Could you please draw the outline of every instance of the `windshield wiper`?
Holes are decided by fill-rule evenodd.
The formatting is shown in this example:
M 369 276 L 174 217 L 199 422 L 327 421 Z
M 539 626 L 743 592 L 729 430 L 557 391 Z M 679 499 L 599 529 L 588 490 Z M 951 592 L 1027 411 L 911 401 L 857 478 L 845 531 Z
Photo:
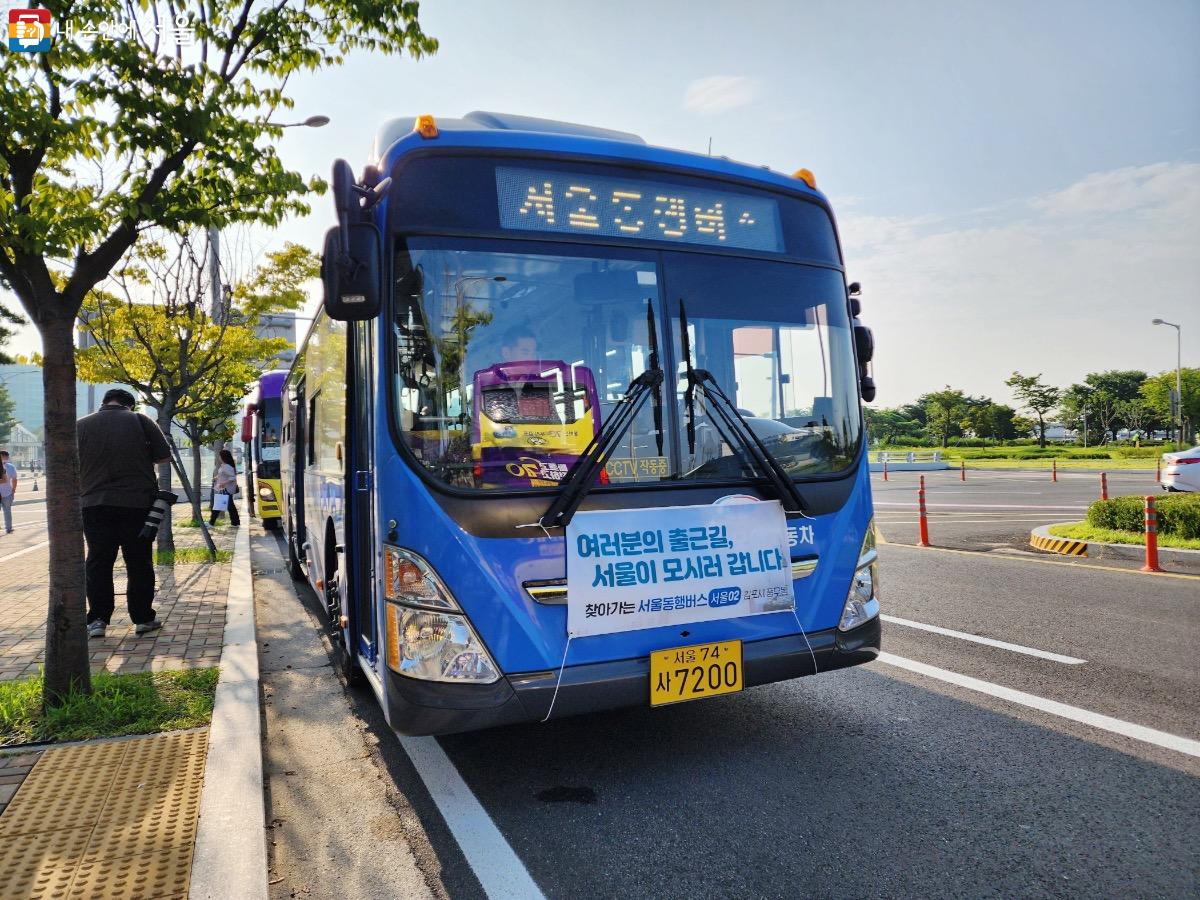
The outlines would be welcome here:
M 573 467 L 560 484 L 558 493 L 538 523 L 545 528 L 567 525 L 593 485 L 597 469 L 608 460 L 609 452 L 634 422 L 648 396 L 654 395 L 654 421 L 658 452 L 661 457 L 663 444 L 662 421 L 662 387 L 664 375 L 659 362 L 657 334 L 651 303 L 647 300 L 647 320 L 649 348 L 649 366 L 630 383 L 624 395 L 618 403 L 616 412 L 593 437 Z
M 736 406 L 728 397 L 708 370 L 692 368 L 690 345 L 684 301 L 680 298 L 679 305 L 681 336 L 681 349 L 684 357 L 687 385 L 684 396 L 689 454 L 695 453 L 695 389 L 703 384 L 709 408 L 716 412 L 726 427 L 720 430 L 723 436 L 728 431 L 742 447 L 756 468 L 765 474 L 772 483 L 787 513 L 802 513 L 807 509 L 807 505 L 795 483 L 765 446 Z

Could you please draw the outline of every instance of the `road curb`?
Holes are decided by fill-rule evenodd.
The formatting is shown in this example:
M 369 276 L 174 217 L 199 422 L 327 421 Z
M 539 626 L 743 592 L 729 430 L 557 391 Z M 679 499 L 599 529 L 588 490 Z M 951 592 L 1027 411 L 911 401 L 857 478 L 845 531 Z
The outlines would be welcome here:
M 1040 526 L 1031 532 L 1030 545 L 1037 549 L 1062 555 L 1075 556 L 1089 556 L 1089 544 L 1085 541 L 1061 538 L 1051 535 L 1048 530 L 1050 526 Z
M 1061 538 L 1050 534 L 1049 530 L 1053 525 L 1073 523 L 1052 523 L 1052 525 L 1039 526 L 1031 531 L 1030 545 L 1038 549 L 1065 555 L 1085 556 L 1096 559 L 1113 558 L 1141 560 L 1145 555 L 1145 547 L 1141 545 L 1120 544 L 1092 542 Z M 1196 563 L 1200 562 L 1200 550 L 1158 547 L 1159 560 Z
M 189 894 L 195 900 L 222 900 L 231 896 L 244 900 L 265 900 L 268 896 L 258 665 L 248 524 L 244 524 L 237 533 L 229 585 L 220 672 L 211 726 Z

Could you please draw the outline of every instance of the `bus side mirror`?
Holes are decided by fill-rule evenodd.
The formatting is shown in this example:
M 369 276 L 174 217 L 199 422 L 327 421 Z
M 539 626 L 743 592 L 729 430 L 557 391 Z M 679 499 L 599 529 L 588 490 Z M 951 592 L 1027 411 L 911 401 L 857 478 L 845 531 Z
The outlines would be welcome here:
M 864 402 L 870 403 L 875 399 L 876 387 L 873 377 L 868 374 L 870 362 L 873 358 L 875 350 L 874 338 L 871 329 L 854 320 L 853 325 L 853 335 L 860 376 L 860 394 Z
M 856 322 L 853 328 L 854 340 L 858 362 L 862 365 L 872 360 L 874 352 L 874 339 L 871 329 Z
M 860 377 L 860 393 L 864 402 L 869 403 L 874 401 L 876 394 L 876 387 L 873 378 L 867 374 Z
M 327 231 L 322 261 L 323 305 L 330 318 L 339 321 L 361 321 L 373 319 L 379 315 L 382 304 L 380 235 L 375 225 L 367 223 L 345 223 Z

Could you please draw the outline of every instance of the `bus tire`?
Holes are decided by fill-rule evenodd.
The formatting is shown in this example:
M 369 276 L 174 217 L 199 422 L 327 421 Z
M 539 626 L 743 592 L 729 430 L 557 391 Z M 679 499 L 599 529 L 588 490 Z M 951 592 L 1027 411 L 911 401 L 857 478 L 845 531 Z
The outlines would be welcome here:
M 334 667 L 349 685 L 353 686 L 363 683 L 364 677 L 351 649 L 347 647 L 345 630 L 339 625 L 343 601 L 340 571 L 336 570 L 326 581 L 324 599 L 330 626 L 330 637 L 334 652 Z
M 274 532 L 281 531 L 281 519 L 276 517 L 274 518 L 263 518 L 262 523 L 264 529 Z
M 293 529 L 289 527 L 287 537 L 287 571 L 293 580 L 302 582 L 306 580 L 306 575 L 296 551 L 295 535 Z

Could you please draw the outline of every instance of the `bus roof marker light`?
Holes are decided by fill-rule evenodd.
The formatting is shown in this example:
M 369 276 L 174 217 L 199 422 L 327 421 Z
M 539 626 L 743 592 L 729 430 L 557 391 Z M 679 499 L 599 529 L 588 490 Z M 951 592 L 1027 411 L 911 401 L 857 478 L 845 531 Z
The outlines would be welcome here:
M 815 177 L 811 170 L 804 168 L 800 168 L 793 175 L 793 177 L 801 180 L 814 190 L 816 189 Z
M 414 124 L 414 130 L 424 139 L 436 139 L 439 135 L 439 131 L 434 116 L 427 114 L 418 115 Z

